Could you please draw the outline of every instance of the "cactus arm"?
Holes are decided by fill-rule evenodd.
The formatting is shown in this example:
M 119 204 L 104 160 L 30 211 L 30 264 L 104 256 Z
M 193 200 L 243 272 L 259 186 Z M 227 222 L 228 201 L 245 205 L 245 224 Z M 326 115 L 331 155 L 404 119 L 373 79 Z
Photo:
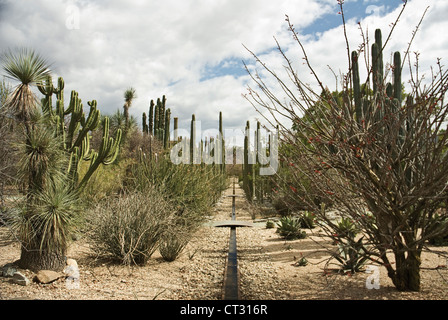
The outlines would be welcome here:
M 122 134 L 121 128 L 117 130 L 116 138 L 109 137 L 109 118 L 105 117 L 104 121 L 102 142 L 101 142 L 98 153 L 93 153 L 91 159 L 89 167 L 87 171 L 79 185 L 80 189 L 85 186 L 92 175 L 98 168 L 101 164 L 105 165 L 109 165 L 113 163 L 116 159 L 119 153 L 119 147 L 121 142 Z

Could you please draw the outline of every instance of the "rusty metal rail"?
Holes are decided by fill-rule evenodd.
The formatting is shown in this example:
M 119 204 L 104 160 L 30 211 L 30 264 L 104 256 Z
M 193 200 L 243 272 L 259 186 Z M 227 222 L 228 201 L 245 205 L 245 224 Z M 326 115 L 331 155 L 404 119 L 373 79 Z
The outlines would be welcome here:
M 240 300 L 239 279 L 239 273 L 237 259 L 237 253 L 236 230 L 237 227 L 248 227 L 252 226 L 252 223 L 243 221 L 236 221 L 235 199 L 237 196 L 235 193 L 235 179 L 233 182 L 233 194 L 229 197 L 232 197 L 232 217 L 231 221 L 220 222 L 215 225 L 217 227 L 229 227 L 230 229 L 229 247 L 228 256 L 225 269 L 224 276 L 223 290 L 222 297 L 223 300 Z

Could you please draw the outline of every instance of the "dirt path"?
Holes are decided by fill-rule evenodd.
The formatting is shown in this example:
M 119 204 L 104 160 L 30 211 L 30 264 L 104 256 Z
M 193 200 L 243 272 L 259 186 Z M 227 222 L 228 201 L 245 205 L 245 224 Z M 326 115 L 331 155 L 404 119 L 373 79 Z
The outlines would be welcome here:
M 77 260 L 80 271 L 80 285 L 78 289 L 68 288 L 64 279 L 45 285 L 33 283 L 25 287 L 11 283 L 10 279 L 0 277 L 0 299 L 119 299 L 208 300 L 221 299 L 223 279 L 228 250 L 229 228 L 214 228 L 210 222 L 201 228 L 178 259 L 172 262 L 164 262 L 157 251 L 145 266 L 137 267 L 127 267 L 96 259 L 93 255 L 85 238 L 75 241 L 69 248 L 68 257 Z M 237 240 L 239 263 L 241 274 L 241 294 L 243 299 L 279 299 L 278 288 L 284 288 L 280 284 L 269 258 L 264 252 L 255 228 L 239 228 L 237 232 Z M 0 227 L 0 266 L 16 261 L 20 256 L 20 248 L 18 243 L 11 240 L 7 228 Z M 219 200 L 214 209 L 213 221 L 231 220 L 232 198 L 228 196 L 234 192 L 231 184 Z M 251 220 L 251 216 L 242 190 L 236 184 L 236 193 L 242 197 L 236 199 L 236 215 L 238 220 Z M 31 280 L 35 274 L 28 270 L 19 270 Z
M 135 267 L 127 267 L 96 259 L 85 238 L 75 241 L 69 249 L 68 257 L 77 260 L 80 271 L 80 285 L 78 289 L 68 287 L 64 279 L 45 285 L 32 283 L 26 287 L 11 283 L 9 279 L 0 277 L 0 299 L 44 299 L 83 300 L 99 299 L 108 300 L 221 300 L 224 271 L 228 251 L 229 229 L 213 227 L 211 223 L 207 223 L 198 232 L 177 260 L 165 263 L 157 251 L 145 266 Z M 396 291 L 387 276 L 385 269 L 380 269 L 380 289 L 367 289 L 365 284 L 368 274 L 362 273 L 351 276 L 330 276 L 323 273 L 331 245 L 320 237 L 318 229 L 307 230 L 308 238 L 291 241 L 284 241 L 275 233 L 276 229 L 266 229 L 264 223 L 258 223 L 254 228 L 237 228 L 238 263 L 240 274 L 241 299 L 248 300 L 354 299 L 448 299 L 448 269 L 434 270 L 430 269 L 447 262 L 435 254 L 424 254 L 421 274 L 422 278 L 422 293 L 401 293 Z M 16 261 L 20 256 L 20 245 L 10 239 L 8 229 L 0 226 L 0 266 Z M 219 200 L 214 209 L 213 221 L 230 220 L 232 209 L 231 184 Z M 236 220 L 252 221 L 252 209 L 244 198 L 242 189 L 236 184 L 236 194 L 240 196 L 236 198 Z M 309 263 L 305 266 L 296 266 L 297 259 L 302 255 L 306 257 Z M 31 280 L 35 274 L 28 270 L 20 270 Z M 439 251 L 447 251 L 448 247 L 438 247 Z

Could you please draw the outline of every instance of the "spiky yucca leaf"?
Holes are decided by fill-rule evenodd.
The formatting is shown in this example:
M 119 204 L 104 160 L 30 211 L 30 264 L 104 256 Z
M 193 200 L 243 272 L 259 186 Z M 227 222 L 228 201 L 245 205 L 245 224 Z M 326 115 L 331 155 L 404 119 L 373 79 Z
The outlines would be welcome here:
M 50 64 L 40 55 L 31 49 L 25 48 L 14 50 L 8 49 L 1 58 L 3 69 L 7 77 L 20 83 L 11 94 L 5 104 L 5 106 L 18 120 L 26 123 L 29 119 L 30 114 L 36 107 L 36 98 L 30 87 L 45 79 L 50 73 Z

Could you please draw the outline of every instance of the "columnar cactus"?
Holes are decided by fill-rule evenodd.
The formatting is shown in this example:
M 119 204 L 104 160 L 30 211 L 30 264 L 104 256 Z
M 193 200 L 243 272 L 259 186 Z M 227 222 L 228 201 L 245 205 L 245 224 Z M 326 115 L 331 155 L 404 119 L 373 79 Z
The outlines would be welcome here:
M 383 76 L 384 72 L 383 67 L 382 42 L 381 30 L 377 29 L 375 33 L 375 42 L 372 46 L 372 66 L 373 98 L 365 97 L 361 98 L 362 94 L 359 79 L 357 54 L 353 51 L 352 56 L 353 60 L 352 72 L 355 106 L 355 111 L 356 119 L 361 126 L 363 122 L 380 123 L 384 120 L 387 115 L 393 115 L 400 110 L 402 103 L 401 57 L 400 52 L 395 52 L 393 58 L 393 83 L 387 83 L 384 87 L 383 82 Z M 415 122 L 415 116 L 412 108 L 407 108 L 409 109 L 406 121 L 401 121 L 396 142 L 397 146 L 401 146 L 404 142 L 405 134 L 412 134 L 413 126 Z M 409 183 L 412 176 L 411 169 L 409 166 L 404 172 Z M 385 134 L 386 126 L 381 125 L 379 130 L 380 134 Z M 412 96 L 405 102 L 409 106 L 413 105 Z M 381 169 L 375 162 L 372 167 L 376 170 Z M 421 164 L 416 163 L 414 167 L 418 168 Z M 401 165 L 398 162 L 394 165 Z
M 178 131 L 178 117 L 174 117 L 174 125 L 173 123 L 174 127 L 174 135 L 173 140 L 176 142 L 178 142 L 177 129 Z
M 97 104 L 96 100 L 87 102 L 90 107 L 89 113 L 86 118 L 81 101 L 76 91 L 71 91 L 70 102 L 66 109 L 64 105 L 64 83 L 63 78 L 59 77 L 57 89 L 53 86 L 51 77 L 48 77 L 45 82 L 38 84 L 39 91 L 46 97 L 42 99 L 42 108 L 44 113 L 55 126 L 56 129 L 55 134 L 62 138 L 62 148 L 69 156 L 70 161 L 67 171 L 72 179 L 73 185 L 79 187 L 84 186 L 90 177 L 100 164 L 108 165 L 115 160 L 119 150 L 119 144 L 121 140 L 121 130 L 118 130 L 115 142 L 108 141 L 101 144 L 100 149 L 97 153 L 90 149 L 90 135 L 92 131 L 96 130 L 100 121 L 100 112 L 97 108 Z M 81 162 L 91 160 L 91 166 L 87 174 L 83 177 L 82 182 L 78 184 L 79 172 Z M 53 110 L 52 101 L 52 97 L 53 93 L 57 96 L 56 106 Z M 106 116 L 107 128 L 107 133 L 103 133 L 103 138 L 108 138 L 109 120 Z M 70 120 L 66 127 L 65 116 L 69 116 Z
M 190 163 L 195 163 L 196 149 L 196 125 L 195 114 L 192 114 L 192 117 L 190 131 Z
M 152 99 L 150 102 L 150 105 L 148 117 L 148 132 L 152 135 L 154 131 L 153 132 L 154 124 L 154 102 Z
M 220 143 L 220 150 L 221 160 L 220 158 L 221 163 L 220 168 L 222 173 L 225 173 L 225 142 L 223 133 L 223 129 L 222 112 L 220 112 L 219 115 L 219 125 Z
M 169 108 L 168 108 L 165 113 L 165 117 L 164 134 L 164 150 L 169 149 L 170 145 L 170 126 L 171 112 Z
M 244 153 L 243 176 L 243 186 L 247 199 L 252 203 L 253 197 L 252 171 L 253 171 L 251 162 L 250 141 L 250 123 L 251 122 L 247 121 L 245 130 L 244 147 Z
M 144 134 L 148 134 L 149 133 L 149 129 L 147 121 L 147 116 L 145 112 L 143 112 L 142 117 L 142 130 Z

